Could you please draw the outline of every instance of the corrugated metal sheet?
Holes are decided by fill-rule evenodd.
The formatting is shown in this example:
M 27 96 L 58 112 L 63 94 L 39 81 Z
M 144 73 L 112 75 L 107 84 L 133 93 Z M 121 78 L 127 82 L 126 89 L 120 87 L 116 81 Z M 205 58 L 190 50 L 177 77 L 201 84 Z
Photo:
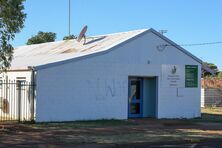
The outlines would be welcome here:
M 82 40 L 80 43 L 75 40 L 60 41 L 56 42 L 46 43 L 33 45 L 23 46 L 16 48 L 14 52 L 14 58 L 11 64 L 11 69 L 23 69 L 28 67 L 29 66 L 38 66 L 56 62 L 62 61 L 87 55 L 99 52 L 110 49 L 110 48 L 131 38 L 146 31 L 148 29 L 144 29 L 142 30 L 138 30 L 126 32 L 111 34 L 96 36 L 90 37 L 86 39 L 86 42 L 84 46 Z

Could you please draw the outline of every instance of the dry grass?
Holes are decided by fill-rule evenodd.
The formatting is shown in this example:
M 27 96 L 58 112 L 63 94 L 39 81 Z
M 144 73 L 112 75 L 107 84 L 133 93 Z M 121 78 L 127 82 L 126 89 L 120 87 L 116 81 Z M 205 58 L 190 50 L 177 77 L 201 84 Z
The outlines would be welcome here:
M 206 114 L 217 115 L 222 115 L 222 107 L 205 107 L 207 108 L 202 108 L 201 110 L 202 114 Z

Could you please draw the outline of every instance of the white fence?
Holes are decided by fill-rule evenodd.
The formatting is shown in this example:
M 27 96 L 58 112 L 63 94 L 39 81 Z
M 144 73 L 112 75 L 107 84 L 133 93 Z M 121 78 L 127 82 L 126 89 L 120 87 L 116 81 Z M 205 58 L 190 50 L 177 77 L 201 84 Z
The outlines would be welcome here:
M 214 88 L 202 88 L 201 91 L 201 107 L 205 107 L 209 106 L 207 107 L 218 106 L 222 106 L 222 90 Z
M 25 81 L 21 81 L 20 80 L 16 81 L 1 81 L 0 84 L 0 121 L 29 121 L 34 120 L 34 106 L 35 102 L 34 98 L 34 85 Z

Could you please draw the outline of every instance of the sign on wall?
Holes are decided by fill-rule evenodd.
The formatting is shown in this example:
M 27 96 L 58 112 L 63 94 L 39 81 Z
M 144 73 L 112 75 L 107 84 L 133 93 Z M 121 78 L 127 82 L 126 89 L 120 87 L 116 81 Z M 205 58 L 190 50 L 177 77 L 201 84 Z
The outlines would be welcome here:
M 185 87 L 198 87 L 198 66 L 196 65 L 186 65 L 185 68 Z
M 184 85 L 185 82 L 184 79 L 185 81 L 185 74 L 184 65 L 162 65 L 162 86 L 165 87 L 184 87 L 185 83 Z

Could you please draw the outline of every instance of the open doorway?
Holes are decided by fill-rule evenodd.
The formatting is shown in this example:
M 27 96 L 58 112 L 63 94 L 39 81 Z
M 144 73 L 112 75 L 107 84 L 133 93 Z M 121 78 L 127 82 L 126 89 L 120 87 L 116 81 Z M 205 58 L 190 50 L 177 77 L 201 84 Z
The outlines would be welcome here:
M 131 118 L 150 117 L 155 118 L 157 113 L 157 77 L 130 77 L 129 80 L 129 86 L 128 105 L 128 117 Z
M 157 114 L 157 77 L 146 77 L 148 78 L 144 78 L 143 83 L 144 81 L 143 86 L 143 117 L 150 117 L 155 118 Z

